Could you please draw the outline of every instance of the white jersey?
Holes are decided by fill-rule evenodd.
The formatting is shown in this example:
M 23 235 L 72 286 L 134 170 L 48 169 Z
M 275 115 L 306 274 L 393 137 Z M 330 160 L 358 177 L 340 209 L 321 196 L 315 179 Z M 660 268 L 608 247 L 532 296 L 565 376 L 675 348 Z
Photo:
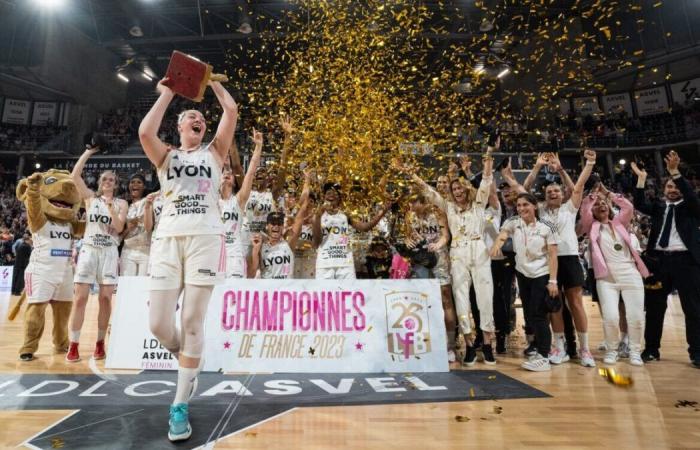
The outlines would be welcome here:
M 164 204 L 164 201 L 162 193 L 160 193 L 154 198 L 153 203 L 154 225 L 153 231 L 155 232 L 161 217 Z
M 272 212 L 276 211 L 273 195 L 271 191 L 266 191 L 262 192 L 252 190 L 250 194 L 245 206 L 245 214 L 242 226 L 242 238 L 245 245 L 249 245 L 251 234 L 264 232 L 266 227 L 268 214 Z
M 554 224 L 559 240 L 557 252 L 559 256 L 574 255 L 578 256 L 579 254 L 577 234 L 575 230 L 576 218 L 578 210 L 573 204 L 571 199 L 556 209 L 548 209 L 544 203 L 538 207 L 540 220 Z
M 143 198 L 129 205 L 127 216 L 127 223 L 136 220 L 138 225 L 124 236 L 124 248 L 127 249 L 140 250 L 147 253 L 150 247 L 151 233 L 146 231 L 144 222 L 146 199 Z
M 228 256 L 243 256 L 243 251 L 241 239 L 241 230 L 242 212 L 236 195 L 231 195 L 230 199 L 220 199 L 219 204 L 222 214 L 222 220 L 224 224 L 225 235 L 226 251 Z
M 176 236 L 209 235 L 224 235 L 224 229 L 218 202 L 218 193 L 221 181 L 221 168 L 210 148 L 210 145 L 202 145 L 199 149 L 189 152 L 178 149 L 174 149 L 169 151 L 163 164 L 158 170 L 158 175 L 164 200 L 162 212 L 155 235 L 158 238 Z
M 26 272 L 40 275 L 43 280 L 54 283 L 61 283 L 67 271 L 72 273 L 72 252 L 73 240 L 72 225 L 69 223 L 64 224 L 47 221 L 41 229 L 33 233 L 33 248 L 27 268 Z
M 302 224 L 300 234 L 297 240 L 297 245 L 295 251 L 295 256 L 300 257 L 304 257 L 310 255 L 314 253 L 313 240 L 313 230 L 311 225 Z
M 350 267 L 354 267 L 354 259 L 349 237 L 350 233 L 349 223 L 347 217 L 342 211 L 332 215 L 324 211 L 321 220 L 322 240 L 317 252 L 316 268 L 327 268 Z
M 284 240 L 280 240 L 277 244 L 271 245 L 267 242 L 263 243 L 261 249 L 261 279 L 287 279 L 293 274 L 294 266 L 294 255 L 288 243 Z
M 119 237 L 112 226 L 112 219 L 109 208 L 103 197 L 95 197 L 90 200 L 88 208 L 86 212 L 86 219 L 87 223 L 83 243 L 92 247 L 103 248 L 119 245 Z M 113 199 L 115 204 L 117 199 Z M 116 205 L 112 206 L 116 209 Z

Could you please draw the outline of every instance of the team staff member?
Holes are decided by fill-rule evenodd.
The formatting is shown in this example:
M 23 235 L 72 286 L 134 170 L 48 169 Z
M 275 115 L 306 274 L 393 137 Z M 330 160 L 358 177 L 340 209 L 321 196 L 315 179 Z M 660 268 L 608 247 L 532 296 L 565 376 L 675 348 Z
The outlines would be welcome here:
M 148 211 L 149 203 L 144 195 L 145 191 L 145 177 L 139 173 L 135 173 L 130 178 L 128 187 L 130 202 L 127 213 L 127 220 L 123 235 L 124 243 L 121 256 L 121 275 L 128 276 L 147 276 L 151 237 L 151 233 L 153 229 L 153 214 Z
M 491 256 L 499 256 L 503 245 L 508 237 L 512 237 L 515 256 L 518 285 L 526 319 L 534 331 L 537 350 L 536 354 L 522 364 L 523 369 L 533 371 L 551 371 L 549 356 L 552 336 L 550 331 L 548 317 L 551 308 L 547 306 L 548 301 L 547 297 L 558 297 L 559 293 L 557 283 L 557 236 L 551 225 L 537 219 L 537 200 L 532 194 L 522 193 L 518 195 L 517 204 L 518 216 L 507 220 L 503 225 L 491 251 Z
M 628 229 L 634 213 L 633 205 L 621 195 L 613 195 L 600 185 L 596 191 L 585 199 L 581 209 L 580 227 L 582 231 L 590 236 L 590 250 L 603 321 L 607 352 L 604 358 L 604 363 L 613 364 L 617 363 L 620 340 L 620 320 L 619 307 L 621 294 L 624 302 L 629 339 L 629 360 L 631 365 L 642 366 L 641 346 L 644 323 L 644 289 L 643 278 L 648 277 L 649 273 L 635 247 Z M 619 213 L 613 215 L 609 200 L 619 207 Z
M 106 355 L 104 341 L 110 320 L 112 295 L 118 280 L 118 256 L 119 235 L 124 230 L 128 207 L 126 201 L 116 198 L 116 191 L 119 184 L 116 174 L 110 170 L 100 174 L 97 193 L 89 189 L 82 178 L 81 174 L 87 160 L 100 149 L 88 147 L 78 160 L 71 174 L 81 197 L 85 201 L 86 213 L 86 228 L 78 258 L 74 279 L 74 296 L 73 309 L 69 327 L 70 346 L 65 359 L 69 362 L 80 362 L 79 347 L 80 334 L 84 320 L 85 310 L 91 286 L 96 282 L 99 286 L 98 334 L 93 359 L 104 359 Z
M 467 349 L 464 362 L 469 367 L 476 362 L 476 351 L 471 333 L 469 289 L 473 283 L 479 310 L 479 323 L 484 335 L 484 342 L 482 349 L 485 364 L 496 364 L 491 341 L 495 339 L 495 324 L 493 316 L 493 284 L 491 272 L 489 253 L 483 238 L 485 231 L 485 210 L 487 206 L 492 180 L 492 167 L 493 159 L 490 154 L 494 147 L 489 147 L 483 159 L 483 176 L 477 191 L 464 177 L 456 178 L 450 181 L 451 201 L 446 200 L 413 172 L 412 178 L 422 189 L 428 201 L 446 214 L 451 236 L 450 265 L 454 289 L 456 308 L 460 327 L 467 341 Z M 495 146 L 499 146 L 498 138 Z
M 167 78 L 158 83 L 159 97 L 140 125 L 139 138 L 149 160 L 156 166 L 163 199 L 163 207 L 152 245 L 149 323 L 151 330 L 165 348 L 177 356 L 179 365 L 176 393 L 170 412 L 168 437 L 172 442 L 188 439 L 192 432 L 189 417 L 188 399 L 194 394 L 204 347 L 204 321 L 213 286 L 223 280 L 226 264 L 224 229 L 218 202 L 222 171 L 236 126 L 238 111 L 235 101 L 219 82 L 208 82 L 223 110 L 215 136 L 209 144 L 203 144 L 206 128 L 206 122 L 201 112 L 194 110 L 183 111 L 177 118 L 180 148 L 170 149 L 159 139 L 158 134 L 164 115 L 175 94 L 165 84 Z M 176 329 L 175 320 L 179 298 L 184 289 L 181 311 L 182 331 Z
M 244 246 L 241 236 L 241 222 L 243 218 L 241 206 L 246 204 L 251 191 L 254 175 L 260 162 L 263 143 L 263 134 L 253 129 L 253 140 L 255 147 L 248 169 L 238 192 L 233 196 L 234 174 L 230 167 L 224 167 L 222 180 L 220 206 L 225 229 L 226 245 L 226 278 L 246 278 L 246 259 Z M 239 158 L 232 143 L 230 155 L 233 160 Z
M 651 217 L 651 230 L 646 252 L 657 262 L 653 268 L 654 274 L 663 287 L 663 294 L 658 297 L 663 300 L 655 304 L 647 303 L 645 334 L 649 335 L 653 344 L 660 344 L 661 334 L 668 295 L 676 288 L 685 317 L 686 336 L 691 364 L 700 369 L 700 201 L 696 193 L 679 171 L 680 158 L 674 150 L 665 157 L 666 167 L 670 177 L 664 184 L 665 201 L 650 203 L 645 196 L 646 171 L 639 169 L 636 164 L 631 167 L 638 177 L 637 188 L 634 193 L 634 205 L 637 210 Z M 647 361 L 660 359 L 659 349 L 650 347 L 648 343 L 642 357 Z

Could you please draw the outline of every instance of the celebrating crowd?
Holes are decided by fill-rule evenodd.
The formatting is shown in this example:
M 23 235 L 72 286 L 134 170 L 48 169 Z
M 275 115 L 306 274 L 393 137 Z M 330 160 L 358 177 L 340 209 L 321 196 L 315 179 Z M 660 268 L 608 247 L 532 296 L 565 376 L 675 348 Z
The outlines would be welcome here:
M 344 201 L 344 187 L 305 167 L 299 181 L 285 173 L 287 155 L 294 143 L 294 128 L 288 116 L 281 120 L 285 143 L 277 173 L 260 166 L 263 134 L 251 129 L 255 149 L 245 174 L 233 138 L 239 107 L 219 82 L 209 82 L 223 111 L 212 142 L 202 142 L 208 127 L 200 111 L 186 110 L 177 117 L 179 148 L 162 141 L 161 125 L 175 94 L 161 82 L 158 99 L 139 125 L 139 137 L 146 155 L 156 168 L 161 190 L 147 194 L 144 175 L 131 175 L 125 200 L 118 198 L 119 177 L 108 171 L 101 173 L 94 192 L 82 178 L 83 166 L 99 148 L 87 148 L 71 173 L 85 204 L 86 229 L 77 256 L 67 362 L 80 361 L 79 342 L 90 286 L 99 285 L 98 340 L 93 357 L 103 358 L 113 290 L 120 275 L 149 275 L 150 330 L 179 360 L 177 391 L 170 412 L 170 440 L 189 438 L 188 403 L 203 365 L 204 319 L 213 287 L 225 278 L 305 278 L 350 280 L 360 276 L 379 278 L 434 278 L 439 281 L 450 362 L 457 362 L 457 333 L 464 336 L 463 365 L 496 364 L 496 354 L 506 354 L 509 334 L 514 331 L 512 315 L 516 286 L 523 306 L 527 342 L 523 369 L 545 372 L 576 357 L 583 367 L 597 366 L 588 338 L 589 321 L 583 303 L 584 288 L 599 302 L 605 337 L 603 363 L 611 365 L 623 357 L 636 366 L 658 359 L 668 293 L 677 290 L 685 315 L 689 356 L 694 366 L 700 368 L 700 205 L 697 195 L 679 171 L 680 157 L 673 151 L 666 156 L 667 179 L 663 182 L 664 201 L 649 202 L 644 168 L 632 165 L 636 180 L 633 201 L 593 177 L 597 153 L 583 149 L 583 168 L 575 181 L 564 170 L 556 153 L 540 153 L 529 176 L 520 185 L 507 162 L 498 165 L 504 183 L 495 183 L 493 153 L 500 148 L 500 138 L 493 136 L 479 163 L 463 158 L 438 178 L 434 187 L 420 177 L 421 168 L 396 159 L 391 167 L 414 186 L 401 197 L 386 195 L 367 216 L 357 216 Z M 48 295 L 47 300 L 64 300 L 65 289 L 46 290 L 32 285 L 32 292 Z M 182 293 L 181 328 L 176 327 L 177 303 Z M 532 186 L 543 188 L 544 200 L 539 202 Z M 541 170 L 548 172 L 544 183 L 537 183 Z M 472 174 L 472 165 L 482 165 L 480 174 Z M 20 357 L 31 361 L 33 354 L 24 352 Z M 35 236 L 37 248 L 45 237 Z M 641 222 L 639 212 L 650 218 Z

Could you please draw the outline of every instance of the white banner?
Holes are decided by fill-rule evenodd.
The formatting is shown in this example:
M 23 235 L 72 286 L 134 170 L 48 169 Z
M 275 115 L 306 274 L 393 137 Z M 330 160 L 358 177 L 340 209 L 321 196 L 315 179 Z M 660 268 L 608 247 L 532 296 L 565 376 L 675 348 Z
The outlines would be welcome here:
M 35 102 L 34 105 L 31 123 L 33 125 L 54 125 L 56 122 L 56 118 L 57 104 L 52 102 Z
M 692 102 L 696 99 L 700 99 L 700 78 L 696 78 L 694 79 L 672 84 L 671 87 L 673 101 L 685 106 L 687 102 Z
M 624 111 L 631 117 L 633 114 L 631 99 L 629 93 L 621 93 L 617 94 L 613 94 L 602 96 L 604 112 L 607 113 L 619 113 Z
M 206 320 L 205 371 L 241 372 L 448 372 L 443 311 L 437 280 L 257 280 L 232 280 L 214 289 Z M 107 368 L 168 370 L 177 368 L 177 362 L 150 332 L 148 322 L 148 279 L 144 277 L 120 277 L 106 363 Z
M 666 91 L 664 86 L 657 87 L 633 92 L 634 93 L 637 110 L 639 116 L 643 116 L 664 113 L 668 111 L 669 106 Z
M 559 101 L 559 108 L 562 116 L 567 116 L 571 110 L 570 101 L 570 99 L 566 98 L 560 98 Z
M 3 123 L 14 124 L 21 124 L 25 125 L 28 124 L 31 101 L 9 99 L 5 99 L 2 120 Z
M 11 290 L 13 274 L 13 266 L 0 266 L 0 291 Z
M 579 97 L 573 99 L 574 110 L 580 115 L 583 116 L 599 114 L 601 112 L 600 109 L 597 97 Z

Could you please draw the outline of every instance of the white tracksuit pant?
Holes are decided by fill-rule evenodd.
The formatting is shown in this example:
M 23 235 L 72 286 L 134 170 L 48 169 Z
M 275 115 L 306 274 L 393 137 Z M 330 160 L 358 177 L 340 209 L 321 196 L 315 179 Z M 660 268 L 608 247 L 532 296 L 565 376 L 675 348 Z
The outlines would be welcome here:
M 483 240 L 468 241 L 464 246 L 450 248 L 452 283 L 459 324 L 462 331 L 465 335 L 471 333 L 470 307 L 469 290 L 473 282 L 480 315 L 480 328 L 486 332 L 495 332 L 495 325 L 493 315 L 493 286 L 490 257 Z
M 624 302 L 627 322 L 628 326 L 629 346 L 631 352 L 641 352 L 642 340 L 645 320 L 644 305 L 644 287 L 642 278 L 634 267 L 634 272 L 630 270 L 625 271 L 623 277 L 618 277 L 617 282 L 603 279 L 596 280 L 596 284 L 603 320 L 604 335 L 608 349 L 617 350 L 620 341 L 619 318 L 619 311 L 618 306 L 621 293 Z M 609 268 L 610 272 L 616 268 Z

